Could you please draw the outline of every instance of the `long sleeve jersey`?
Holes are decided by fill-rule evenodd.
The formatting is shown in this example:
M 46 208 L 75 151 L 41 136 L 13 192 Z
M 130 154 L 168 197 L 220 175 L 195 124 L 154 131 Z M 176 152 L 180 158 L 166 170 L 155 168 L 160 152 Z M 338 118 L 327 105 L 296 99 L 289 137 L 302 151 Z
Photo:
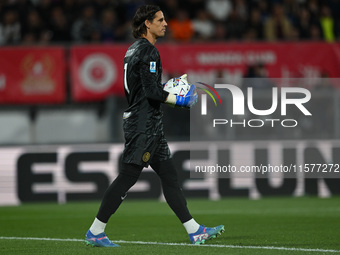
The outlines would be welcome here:
M 162 120 L 162 111 L 160 106 L 166 99 L 169 93 L 163 90 L 163 86 L 161 82 L 162 74 L 162 65 L 159 53 L 155 46 L 151 44 L 146 38 L 140 38 L 130 46 L 126 53 L 124 60 L 124 81 L 125 93 L 129 106 L 125 111 L 124 116 L 125 121 L 124 126 L 124 132 L 143 133 L 153 135 L 159 135 L 163 133 Z

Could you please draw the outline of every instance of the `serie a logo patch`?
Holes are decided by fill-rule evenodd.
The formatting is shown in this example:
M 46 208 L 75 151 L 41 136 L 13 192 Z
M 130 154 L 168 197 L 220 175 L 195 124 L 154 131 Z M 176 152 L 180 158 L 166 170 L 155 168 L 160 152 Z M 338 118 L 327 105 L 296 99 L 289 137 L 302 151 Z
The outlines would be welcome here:
M 156 62 L 150 62 L 150 72 L 152 73 L 156 73 Z

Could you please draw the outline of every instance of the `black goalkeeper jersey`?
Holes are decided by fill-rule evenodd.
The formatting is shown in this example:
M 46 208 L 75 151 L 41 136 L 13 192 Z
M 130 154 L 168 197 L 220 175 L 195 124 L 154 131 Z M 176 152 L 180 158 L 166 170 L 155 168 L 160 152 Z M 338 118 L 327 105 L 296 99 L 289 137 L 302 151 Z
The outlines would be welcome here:
M 141 38 L 131 45 L 126 54 L 124 60 L 124 81 L 125 93 L 129 106 L 125 111 L 123 124 L 125 140 L 125 148 L 123 154 L 123 162 L 146 166 L 153 162 L 157 162 L 169 159 L 171 155 L 163 131 L 161 103 L 165 101 L 169 93 L 163 90 L 163 86 L 161 82 L 162 72 L 162 65 L 158 51 L 147 39 Z
M 130 125 L 123 129 L 126 132 L 138 132 L 157 135 L 162 131 L 162 111 L 160 106 L 166 99 L 168 95 L 168 92 L 164 91 L 161 81 L 162 77 L 162 66 L 159 53 L 155 46 L 151 44 L 146 38 L 140 38 L 130 46 L 126 53 L 124 60 L 124 80 L 125 94 L 129 105 L 124 114 L 124 118 L 129 119 Z

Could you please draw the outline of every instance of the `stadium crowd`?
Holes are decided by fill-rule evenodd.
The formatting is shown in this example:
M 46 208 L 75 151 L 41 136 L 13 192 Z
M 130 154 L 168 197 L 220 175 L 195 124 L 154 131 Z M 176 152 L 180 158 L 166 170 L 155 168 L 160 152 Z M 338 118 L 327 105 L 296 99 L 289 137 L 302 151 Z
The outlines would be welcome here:
M 330 42 L 340 39 L 340 0 L 247 0 L 152 0 L 148 1 L 136 0 L 0 0 L 0 45 L 41 44 L 125 42 L 132 40 L 129 23 L 138 6 L 146 2 L 159 5 L 163 11 L 168 23 L 168 34 L 161 40 L 180 42 L 220 41 L 271 41 L 294 40 L 322 40 Z

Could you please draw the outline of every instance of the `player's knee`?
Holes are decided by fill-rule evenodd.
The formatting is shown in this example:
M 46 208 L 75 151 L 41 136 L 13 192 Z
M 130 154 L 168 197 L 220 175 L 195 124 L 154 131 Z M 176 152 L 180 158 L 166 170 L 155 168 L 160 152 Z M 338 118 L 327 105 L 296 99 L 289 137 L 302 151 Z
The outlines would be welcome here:
M 178 180 L 176 176 L 168 175 L 169 174 L 165 174 L 163 175 L 159 175 L 160 179 L 161 179 L 161 183 L 163 187 L 165 186 L 175 188 L 179 188 L 179 184 Z

